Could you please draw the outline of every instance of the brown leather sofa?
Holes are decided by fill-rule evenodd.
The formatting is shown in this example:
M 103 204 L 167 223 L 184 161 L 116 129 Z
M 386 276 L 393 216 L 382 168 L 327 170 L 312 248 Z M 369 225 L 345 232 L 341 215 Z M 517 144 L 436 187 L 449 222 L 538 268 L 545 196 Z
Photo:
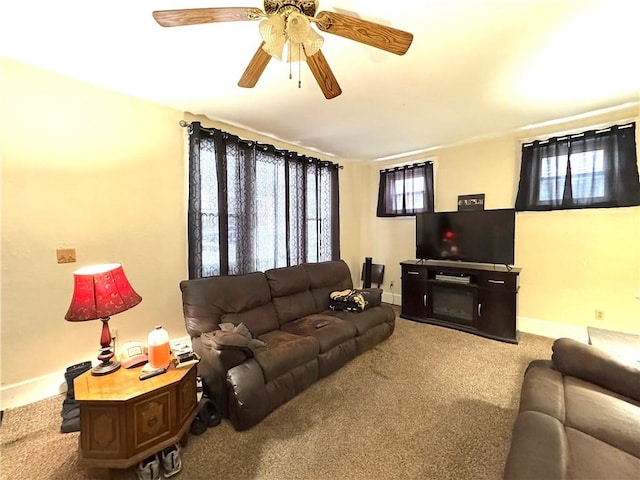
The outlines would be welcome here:
M 567 338 L 555 340 L 551 360 L 536 360 L 530 363 L 525 375 L 521 393 L 519 413 L 513 429 L 511 446 L 503 477 L 508 480 L 537 479 L 553 480 L 576 479 L 596 480 L 601 479 L 640 479 L 640 370 L 631 364 L 609 355 L 595 347 Z
M 247 429 L 260 421 L 271 412 L 319 379 L 332 373 L 352 359 L 390 336 L 395 328 L 395 312 L 391 307 L 380 302 L 382 290 L 369 289 L 372 300 L 363 312 L 335 311 L 330 309 L 330 292 L 353 288 L 349 267 L 342 260 L 307 264 L 235 276 L 218 276 L 181 281 L 181 288 L 186 329 L 191 337 L 194 351 L 200 355 L 199 371 L 205 391 L 216 403 L 237 430 Z

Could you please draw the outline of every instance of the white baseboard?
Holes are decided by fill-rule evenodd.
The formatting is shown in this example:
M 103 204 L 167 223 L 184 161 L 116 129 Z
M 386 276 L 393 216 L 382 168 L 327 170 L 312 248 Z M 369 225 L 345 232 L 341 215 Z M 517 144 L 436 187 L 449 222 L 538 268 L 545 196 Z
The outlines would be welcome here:
M 383 292 L 382 296 L 382 300 L 383 302 L 395 305 L 400 305 L 402 304 L 401 299 L 401 295 L 399 294 L 395 294 L 388 292 Z
M 38 377 L 33 378 L 17 383 L 11 384 L 4 386 L 0 389 L 0 407 L 3 411 L 7 409 L 14 408 L 57 395 L 66 392 L 67 388 L 63 370 Z
M 64 375 L 66 370 L 62 370 L 16 383 L 0 387 L 0 410 L 4 410 L 25 405 L 63 393 L 67 391 L 66 381 Z M 185 336 L 176 339 L 172 339 L 170 343 L 177 342 L 191 344 L 191 340 L 189 336 Z
M 575 339 L 584 343 L 588 343 L 587 327 L 583 326 L 564 324 L 548 321 L 524 317 L 518 317 L 518 331 L 556 339 L 566 337 Z

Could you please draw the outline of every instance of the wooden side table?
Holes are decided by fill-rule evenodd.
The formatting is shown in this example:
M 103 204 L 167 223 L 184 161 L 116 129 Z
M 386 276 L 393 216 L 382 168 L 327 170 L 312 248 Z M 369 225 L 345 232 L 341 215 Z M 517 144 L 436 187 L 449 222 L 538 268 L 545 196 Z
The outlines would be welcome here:
M 127 468 L 171 445 L 181 442 L 185 445 L 191 424 L 197 413 L 196 382 L 196 364 L 176 370 L 172 365 L 166 373 L 140 381 L 141 368 L 122 369 L 104 376 L 92 376 L 90 370 L 74 379 L 75 399 L 80 404 L 79 464 L 84 467 Z

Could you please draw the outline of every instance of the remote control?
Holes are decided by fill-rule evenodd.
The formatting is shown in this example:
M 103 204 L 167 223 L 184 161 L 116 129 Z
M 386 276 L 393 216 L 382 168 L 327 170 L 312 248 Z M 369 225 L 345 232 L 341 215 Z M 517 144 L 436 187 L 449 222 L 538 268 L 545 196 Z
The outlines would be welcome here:
M 320 321 L 315 324 L 315 328 L 318 329 L 323 327 L 329 324 L 329 322 L 327 321 Z
M 158 370 L 145 373 L 144 373 L 139 376 L 139 380 L 144 380 L 162 374 L 166 373 L 166 369 L 160 369 Z

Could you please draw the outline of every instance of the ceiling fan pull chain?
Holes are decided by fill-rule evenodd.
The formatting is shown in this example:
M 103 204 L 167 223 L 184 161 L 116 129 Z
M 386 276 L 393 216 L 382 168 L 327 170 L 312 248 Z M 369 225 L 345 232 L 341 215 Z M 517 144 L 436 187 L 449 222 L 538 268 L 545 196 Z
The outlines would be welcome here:
M 292 79 L 292 63 L 291 46 L 291 42 L 289 39 L 288 54 L 289 70 L 289 79 Z
M 302 48 L 302 44 L 298 44 L 299 51 L 298 58 L 298 74 L 299 78 L 298 83 L 298 87 L 300 90 L 301 86 L 301 62 Z

